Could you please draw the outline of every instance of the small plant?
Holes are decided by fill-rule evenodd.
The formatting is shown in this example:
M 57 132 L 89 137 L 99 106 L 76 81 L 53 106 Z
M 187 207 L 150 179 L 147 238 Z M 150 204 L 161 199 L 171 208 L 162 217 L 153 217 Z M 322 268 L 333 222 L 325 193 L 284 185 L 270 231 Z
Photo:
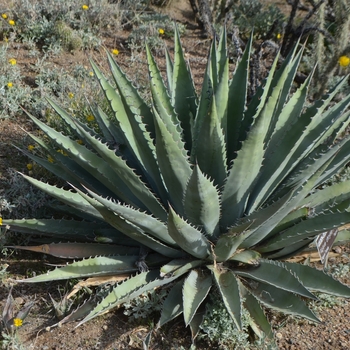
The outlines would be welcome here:
M 212 342 L 216 343 L 218 349 L 232 349 L 241 347 L 242 349 L 249 348 L 250 343 L 248 339 L 249 313 L 244 309 L 242 313 L 242 330 L 237 329 L 222 300 L 217 292 L 215 293 L 211 293 L 203 321 L 200 327 L 202 332 L 199 335 L 199 339 L 203 338 L 204 339 L 208 338 Z
M 139 297 L 124 304 L 124 314 L 129 316 L 129 320 L 135 320 L 141 318 L 145 319 L 149 317 L 156 312 L 160 312 L 162 308 L 162 305 L 168 293 L 164 290 L 159 291 L 154 290 L 143 294 L 139 296 Z
M 27 305 L 14 316 L 14 301 L 12 295 L 12 290 L 10 290 L 9 294 L 2 313 L 2 317 L 0 325 L 0 329 L 2 338 L 1 343 L 3 349 L 23 349 L 19 340 L 17 337 L 17 329 L 23 325 L 23 321 L 28 315 L 30 311 L 34 304 L 33 302 L 28 303 Z
M 321 185 L 350 161 L 350 135 L 335 143 L 349 123 L 350 95 L 336 103 L 332 102 L 344 79 L 319 101 L 305 107 L 311 76 L 291 95 L 293 83 L 303 52 L 295 47 L 277 71 L 277 56 L 266 80 L 251 99 L 247 102 L 249 69 L 252 44 L 251 37 L 230 81 L 225 29 L 218 44 L 212 43 L 201 91 L 197 96 L 177 32 L 175 36 L 174 63 L 166 51 L 168 87 L 164 82 L 150 50 L 146 48 L 153 104 L 147 104 L 123 73 L 111 54 L 107 54 L 115 88 L 94 62 L 90 63 L 114 114 L 110 116 L 99 107 L 92 104 L 91 110 L 97 129 L 73 116 L 50 99 L 50 104 L 64 122 L 67 132 L 58 131 L 33 116 L 29 116 L 47 137 L 42 138 L 29 134 L 36 146 L 42 148 L 45 158 L 23 150 L 30 158 L 67 182 L 69 186 L 57 187 L 23 175 L 31 183 L 69 206 L 75 220 L 55 219 L 3 220 L 3 224 L 21 232 L 51 236 L 63 243 L 21 248 L 68 258 L 85 258 L 44 274 L 21 281 L 27 283 L 77 278 L 122 275 L 124 280 L 107 290 L 98 298 L 91 298 L 74 313 L 82 319 L 80 325 L 109 310 L 165 285 L 171 288 L 164 302 L 158 327 L 182 315 L 195 340 L 201 326 L 208 297 L 216 288 L 228 313 L 239 331 L 245 326 L 243 314 L 247 310 L 249 326 L 259 335 L 274 336 L 262 306 L 319 323 L 318 318 L 307 306 L 303 299 L 317 300 L 313 290 L 350 298 L 350 289 L 326 274 L 308 266 L 284 261 L 309 246 L 317 235 L 350 223 L 350 202 L 349 181 L 319 189 Z

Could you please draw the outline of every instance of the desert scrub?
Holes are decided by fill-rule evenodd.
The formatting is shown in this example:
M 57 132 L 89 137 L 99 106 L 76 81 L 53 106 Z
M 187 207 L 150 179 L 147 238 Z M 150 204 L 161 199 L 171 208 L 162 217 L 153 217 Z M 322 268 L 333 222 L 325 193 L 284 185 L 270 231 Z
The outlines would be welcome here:
M 90 0 L 88 5 L 71 0 L 65 1 L 53 1 L 35 0 L 31 1 L 19 0 L 9 5 L 8 13 L 11 13 L 16 19 L 16 26 L 10 26 L 3 18 L 1 31 L 3 36 L 8 35 L 8 32 L 16 30 L 16 39 L 25 42 L 34 42 L 42 49 L 49 51 L 56 51 L 60 48 L 70 51 L 82 48 L 93 48 L 102 45 L 102 36 L 108 31 L 115 31 L 122 28 L 126 23 L 132 24 L 134 16 L 146 9 L 146 2 L 141 0 L 125 1 Z
M 265 5 L 263 1 L 255 0 L 225 1 L 212 1 L 216 4 L 213 9 L 214 20 L 217 28 L 225 22 L 227 26 L 228 33 L 238 31 L 242 39 L 246 41 L 253 29 L 255 34 L 256 39 L 276 39 L 277 34 L 282 33 L 286 18 L 277 6 L 273 5 Z
M 21 69 L 17 63 L 16 57 L 10 56 L 8 52 L 8 45 L 6 44 L 0 47 L 0 119 L 13 117 L 21 111 L 20 106 L 27 107 L 31 104 L 32 100 L 31 95 L 31 89 L 23 82 Z
M 249 314 L 245 309 L 242 313 L 242 330 L 238 330 L 236 326 L 232 323 L 232 319 L 220 297 L 218 290 L 210 295 L 203 321 L 200 327 L 201 328 L 201 332 L 198 337 L 200 339 L 206 339 L 215 344 L 215 348 L 223 350 L 234 349 L 248 349 L 250 345 L 248 338 Z

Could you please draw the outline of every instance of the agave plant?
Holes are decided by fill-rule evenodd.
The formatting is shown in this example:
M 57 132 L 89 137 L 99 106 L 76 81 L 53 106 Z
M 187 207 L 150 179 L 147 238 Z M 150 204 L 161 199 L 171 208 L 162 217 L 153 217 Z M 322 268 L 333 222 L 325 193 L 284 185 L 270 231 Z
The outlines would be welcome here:
M 240 329 L 242 308 L 246 308 L 251 316 L 251 325 L 258 334 L 273 336 L 263 306 L 318 322 L 317 318 L 305 303 L 305 298 L 316 299 L 313 290 L 350 298 L 350 289 L 326 274 L 309 266 L 285 261 L 308 246 L 318 234 L 337 228 L 341 231 L 350 221 L 350 181 L 330 186 L 320 186 L 350 161 L 350 137 L 339 138 L 348 124 L 350 96 L 336 103 L 332 100 L 347 79 L 341 80 L 322 100 L 307 105 L 307 92 L 311 76 L 297 89 L 293 83 L 302 55 L 302 49 L 295 48 L 278 68 L 276 58 L 265 81 L 248 102 L 247 97 L 252 39 L 248 44 L 230 80 L 225 29 L 218 42 L 212 44 L 200 94 L 196 92 L 189 68 L 185 61 L 178 33 L 175 37 L 174 62 L 166 50 L 166 85 L 149 49 L 146 46 L 152 103 L 145 102 L 111 56 L 107 53 L 113 84 L 104 76 L 96 63 L 90 62 L 109 103 L 112 116 L 92 104 L 91 110 L 99 127 L 98 132 L 72 116 L 50 100 L 50 104 L 64 121 L 70 132 L 65 134 L 48 126 L 34 116 L 29 116 L 47 136 L 44 140 L 30 135 L 53 162 L 24 151 L 31 159 L 66 181 L 70 187 L 60 188 L 24 175 L 29 182 L 63 202 L 78 219 L 16 220 L 3 220 L 3 224 L 21 232 L 50 236 L 59 243 L 26 248 L 68 258 L 84 258 L 44 274 L 24 280 L 28 283 L 74 278 L 128 274 L 129 278 L 113 286 L 93 302 L 86 303 L 79 325 L 154 288 L 169 286 L 169 292 L 162 309 L 159 327 L 182 314 L 195 339 L 199 330 L 209 293 L 217 290 L 236 326 Z

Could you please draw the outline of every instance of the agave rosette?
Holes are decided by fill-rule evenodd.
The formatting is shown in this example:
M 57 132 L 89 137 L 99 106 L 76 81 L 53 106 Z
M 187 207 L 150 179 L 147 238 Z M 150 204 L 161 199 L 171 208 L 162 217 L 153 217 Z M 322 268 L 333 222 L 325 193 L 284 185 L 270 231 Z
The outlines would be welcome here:
M 166 85 L 148 47 L 147 53 L 152 101 L 151 106 L 143 100 L 109 53 L 108 60 L 116 89 L 93 61 L 92 66 L 113 112 L 113 118 L 96 105 L 91 108 L 100 129 L 98 133 L 76 119 L 53 102 L 49 102 L 71 131 L 70 136 L 55 130 L 33 116 L 29 116 L 48 137 L 50 144 L 30 135 L 53 159 L 53 163 L 27 152 L 29 157 L 69 183 L 73 189 L 59 188 L 23 175 L 31 183 L 71 207 L 72 213 L 80 215 L 84 220 L 3 220 L 3 224 L 30 234 L 50 235 L 55 239 L 78 242 L 46 245 L 44 252 L 58 256 L 83 259 L 39 276 L 29 278 L 24 282 L 40 282 L 61 279 L 129 273 L 131 277 L 116 285 L 97 303 L 86 310 L 81 324 L 154 288 L 169 285 L 169 293 L 164 303 L 159 325 L 163 325 L 181 314 L 195 337 L 201 324 L 208 295 L 215 286 L 236 326 L 241 329 L 241 311 L 244 306 L 250 312 L 253 329 L 271 336 L 271 329 L 261 305 L 317 322 L 317 318 L 302 299 L 316 299 L 312 290 L 350 297 L 350 289 L 324 273 L 307 266 L 284 261 L 308 246 L 318 234 L 336 228 L 340 228 L 350 222 L 349 204 L 350 200 L 349 181 L 314 191 L 325 181 L 345 166 L 350 159 L 349 136 L 335 142 L 349 123 L 349 95 L 337 103 L 332 100 L 347 79 L 342 79 L 324 98 L 309 106 L 305 106 L 311 74 L 298 89 L 292 88 L 303 50 L 294 49 L 278 68 L 276 58 L 265 81 L 248 103 L 247 98 L 251 39 L 230 80 L 225 29 L 218 43 L 212 43 L 201 91 L 198 97 L 188 68 L 177 32 L 175 37 L 174 63 L 166 51 Z M 43 246 L 31 249 L 43 250 Z

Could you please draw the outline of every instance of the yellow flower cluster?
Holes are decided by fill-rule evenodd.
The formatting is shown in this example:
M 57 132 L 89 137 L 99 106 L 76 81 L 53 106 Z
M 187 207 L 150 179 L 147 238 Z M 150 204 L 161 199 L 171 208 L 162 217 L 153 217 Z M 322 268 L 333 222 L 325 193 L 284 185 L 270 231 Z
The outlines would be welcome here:
M 75 95 L 71 92 L 70 93 L 69 91 L 68 96 L 71 100 L 74 96 Z
M 8 82 L 7 85 L 8 88 L 12 88 L 13 87 L 13 83 L 12 82 Z
M 10 58 L 8 62 L 12 65 L 16 65 L 17 63 L 16 59 L 12 58 Z
M 94 119 L 95 119 L 93 115 L 88 115 L 86 118 L 87 121 L 90 122 L 94 121 Z
M 28 150 L 30 151 L 34 150 L 35 146 L 33 145 L 28 145 Z
M 8 17 L 9 16 L 5 13 L 1 14 L 1 16 L 3 19 L 7 19 Z
M 117 55 L 119 54 L 119 50 L 117 49 L 113 49 L 112 52 L 112 54 Z
M 2 217 L 0 217 L 0 227 L 2 224 Z
M 26 166 L 29 171 L 33 169 L 33 164 L 32 163 L 28 163 Z
M 165 32 L 164 29 L 160 28 L 158 31 L 160 35 L 164 35 Z
M 13 321 L 13 323 L 15 327 L 18 327 L 22 326 L 23 322 L 23 320 L 18 318 L 14 318 Z
M 84 10 L 88 10 L 89 8 L 89 6 L 85 4 L 83 5 L 82 6 L 83 11 Z
M 14 26 L 15 26 L 15 21 L 14 20 L 10 20 L 8 21 L 9 25 Z
M 350 59 L 349 57 L 344 55 L 345 56 L 341 56 L 338 61 L 339 65 L 342 67 L 347 67 L 350 63 Z

